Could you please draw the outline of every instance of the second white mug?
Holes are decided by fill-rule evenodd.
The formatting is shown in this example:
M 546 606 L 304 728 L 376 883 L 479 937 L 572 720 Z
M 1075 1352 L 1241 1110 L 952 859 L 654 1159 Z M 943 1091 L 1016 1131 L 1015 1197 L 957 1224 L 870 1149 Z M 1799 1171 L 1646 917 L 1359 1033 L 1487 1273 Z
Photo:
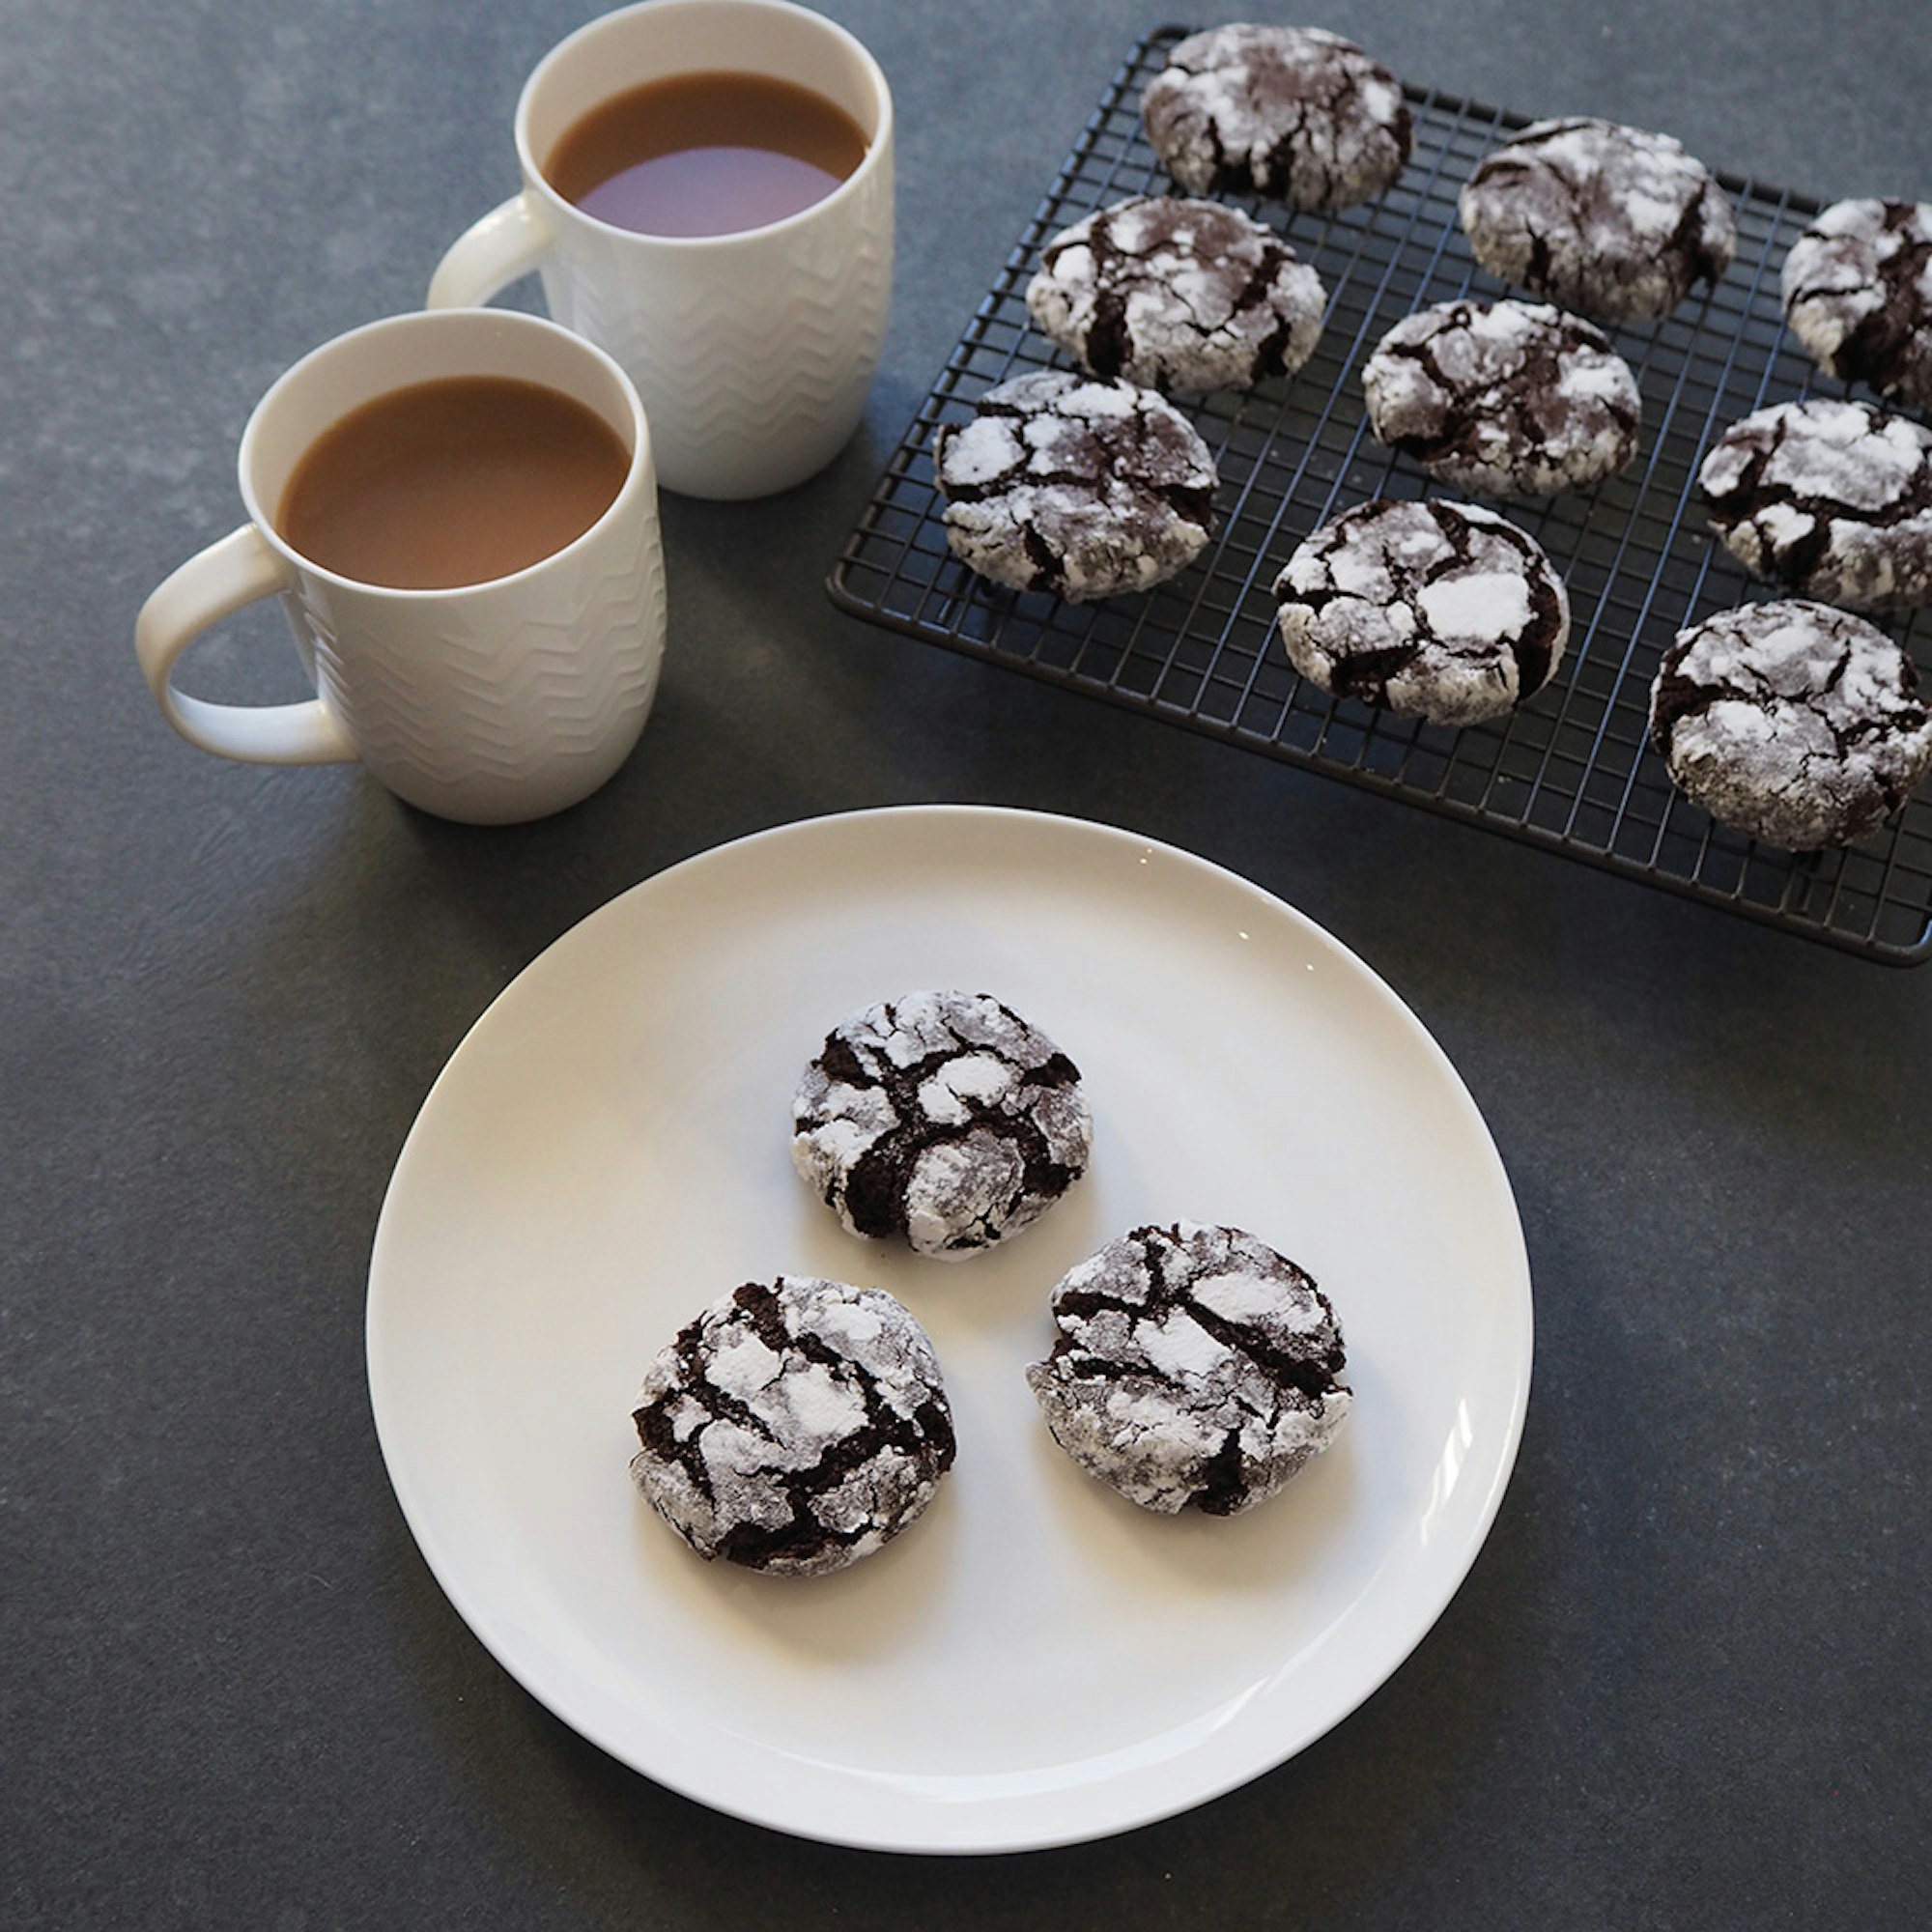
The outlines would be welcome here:
M 524 188 L 458 238 L 436 270 L 427 298 L 430 308 L 482 304 L 527 271 L 540 270 L 550 315 L 611 353 L 636 383 L 647 412 L 661 486 L 712 499 L 761 497 L 798 484 L 829 463 L 857 428 L 883 346 L 891 291 L 894 229 L 894 131 L 891 94 L 877 63 L 844 28 L 787 0 L 647 0 L 589 22 L 556 45 L 533 71 L 519 99 L 514 130 Z M 554 187 L 544 169 L 559 139 L 592 110 L 632 88 L 675 75 L 730 71 L 785 80 L 820 95 L 856 122 L 867 142 L 859 166 L 822 200 L 782 220 L 740 233 L 662 237 L 617 227 L 585 213 Z

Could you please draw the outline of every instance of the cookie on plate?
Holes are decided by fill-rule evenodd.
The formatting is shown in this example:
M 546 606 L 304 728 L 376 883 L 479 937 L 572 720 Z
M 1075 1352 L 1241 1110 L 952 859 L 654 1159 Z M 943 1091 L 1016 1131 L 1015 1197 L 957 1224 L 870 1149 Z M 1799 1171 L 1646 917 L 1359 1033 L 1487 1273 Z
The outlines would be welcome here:
M 1138 196 L 1092 213 L 1050 239 L 1025 294 L 1029 313 L 1041 331 L 1093 373 L 1168 389 L 1194 391 L 1250 387 L 1265 378 L 1300 369 L 1320 339 L 1326 296 L 1320 279 L 1275 233 L 1231 206 L 1195 199 Z
M 1315 532 L 1296 549 L 1275 582 L 1281 638 L 1293 668 L 1321 690 L 1452 727 L 1503 715 L 1544 687 L 1559 665 L 1570 627 L 1565 584 L 1535 539 L 1498 514 L 1473 505 L 1380 498 L 1356 505 Z
M 1153 390 L 1128 382 L 1049 370 L 1011 379 L 980 396 L 971 422 L 940 426 L 934 441 L 935 480 L 948 504 L 943 519 L 952 552 L 974 572 L 1016 590 L 1049 592 L 1075 603 L 1151 587 L 1181 571 L 1206 547 L 1214 526 L 1212 500 L 1218 478 L 1212 455 L 1191 423 Z
M 923 1513 L 956 1451 L 951 1413 L 931 1342 L 907 1309 L 888 1293 L 810 1277 L 782 1275 L 769 1285 L 748 1283 L 703 1311 L 655 1358 L 644 1378 L 633 1417 L 640 1445 L 631 1463 L 632 1480 L 662 1517 L 701 1555 L 781 1576 L 813 1576 L 838 1570 L 875 1551 Z
M 1364 366 L 1362 382 L 1374 434 L 1446 482 L 1492 496 L 1541 497 L 1588 487 L 1621 471 L 1635 452 L 1642 412 L 1638 389 L 1628 365 L 1595 326 L 1552 306 L 1506 299 L 1445 302 L 1410 314 L 1384 335 Z
M 1459 213 L 1476 260 L 1493 274 L 1568 307 L 1620 322 L 1669 314 L 1697 282 L 1720 279 L 1737 246 L 1733 213 L 1715 178 L 1673 138 L 1597 119 L 1581 117 L 1540 121 L 1484 157 L 1462 191 Z
M 1705 458 L 1698 474 L 1714 531 L 1752 573 L 1798 594 L 1856 610 L 1902 609 L 1932 602 L 1932 433 L 1907 418 L 1858 401 L 1815 398 L 1762 409 L 1728 428 Z
M 1841 380 L 1866 383 L 1880 394 L 1912 407 L 1932 410 L 1932 204 L 1854 198 L 1825 210 L 1789 249 L 1781 273 L 1782 298 L 1791 327 L 1823 369 Z
M 1059 1201 L 1086 1169 L 1092 1150 L 1092 1119 L 1075 1065 L 1046 1036 L 988 993 L 919 991 L 867 1007 L 838 1022 L 805 1071 L 794 1097 L 792 1152 L 797 1170 L 855 1236 L 906 1241 L 918 1254 L 944 1260 L 967 1259 L 1021 1232 Z
M 1187 1506 L 1217 1517 L 1238 1513 L 1271 1496 L 1333 1440 L 1351 1405 L 1341 1329 L 1327 1298 L 1301 1268 L 1245 1231 L 1182 1222 L 1134 1229 L 1069 1271 L 1053 1291 L 1052 1312 L 1057 1333 L 1050 1355 L 1026 1373 L 1054 1439 L 1082 1468 L 1143 1508 L 1173 1515 Z
M 1235 23 L 1192 35 L 1171 48 L 1167 66 L 1144 89 L 1141 111 L 1151 145 L 1171 175 L 1192 194 L 1252 192 L 1307 211 L 1335 212 L 1381 194 L 1397 179 L 1412 149 L 1412 124 L 1398 80 L 1354 43 L 1321 29 Z
M 1848 843 L 1879 826 L 1919 785 L 1932 762 L 1932 716 L 1919 696 L 1912 662 L 1895 642 L 1863 618 L 1815 602 L 1793 600 L 1729 610 L 1681 633 L 1664 655 L 1650 695 L 1650 731 L 1676 785 L 1719 821 L 1773 844 L 1800 851 Z

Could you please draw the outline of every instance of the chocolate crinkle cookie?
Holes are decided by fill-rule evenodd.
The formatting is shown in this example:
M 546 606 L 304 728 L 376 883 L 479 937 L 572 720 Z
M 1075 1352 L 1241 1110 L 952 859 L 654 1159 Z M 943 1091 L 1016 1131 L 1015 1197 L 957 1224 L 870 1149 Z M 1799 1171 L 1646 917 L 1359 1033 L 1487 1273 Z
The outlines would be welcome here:
M 1374 434 L 1446 482 L 1493 496 L 1542 497 L 1587 487 L 1621 471 L 1635 452 L 1642 408 L 1631 368 L 1592 324 L 1551 306 L 1508 300 L 1445 302 L 1409 315 L 1385 334 L 1364 367 L 1362 381 Z
M 1882 395 L 1913 407 L 1932 410 L 1932 204 L 1856 198 L 1836 204 L 1823 212 L 1789 249 L 1782 270 L 1782 298 L 1791 327 L 1824 370 L 1841 380 L 1862 382 Z
M 1794 592 L 1855 610 L 1903 609 L 1932 602 L 1932 433 L 1907 418 L 1858 401 L 1815 398 L 1771 406 L 1731 425 L 1706 457 L 1698 474 L 1714 529 L 1731 552 L 1756 575 Z
M 780 1276 L 772 1285 L 746 1284 L 697 1316 L 655 1359 L 644 1378 L 634 1417 L 640 1447 L 631 1463 L 633 1481 L 657 1511 L 701 1555 L 774 1574 L 810 1577 L 840 1569 L 877 1550 L 923 1513 L 956 1451 L 951 1413 L 931 1343 L 910 1312 L 890 1294 L 810 1277 Z
M 1775 845 L 1801 851 L 1848 843 L 1878 826 L 1919 785 L 1932 762 L 1932 716 L 1919 696 L 1912 662 L 1892 640 L 1863 618 L 1807 600 L 1751 605 L 1720 613 L 1680 634 L 1664 656 L 1651 692 L 1650 731 L 1676 785 L 1719 821 Z
M 1172 47 L 1166 68 L 1143 90 L 1142 112 L 1150 143 L 1172 176 L 1191 193 L 1252 192 L 1308 211 L 1334 212 L 1379 195 L 1397 179 L 1411 151 L 1412 124 L 1398 80 L 1354 43 L 1321 29 L 1236 23 L 1194 34 Z
M 1597 119 L 1568 118 L 1536 123 L 1484 158 L 1461 192 L 1460 216 L 1477 262 L 1491 272 L 1563 305 L 1619 322 L 1668 315 L 1698 281 L 1717 282 L 1729 267 L 1737 242 L 1731 206 L 1710 173 L 1673 138 Z
M 1092 1149 L 1092 1119 L 1075 1065 L 1046 1036 L 988 993 L 921 991 L 867 1007 L 838 1022 L 802 1076 L 793 1103 L 793 1159 L 799 1172 L 854 1236 L 904 1240 L 920 1255 L 946 1260 L 967 1259 L 1021 1232 L 1060 1200 L 1086 1169 Z
M 1236 1514 L 1271 1496 L 1333 1439 L 1351 1405 L 1340 1326 L 1328 1299 L 1302 1269 L 1247 1232 L 1180 1222 L 1134 1229 L 1069 1271 L 1052 1293 L 1052 1317 L 1058 1332 L 1049 1358 L 1027 1369 L 1028 1379 L 1054 1437 L 1080 1467 L 1146 1509 L 1171 1514 L 1189 1507 L 1216 1517 Z
M 942 425 L 935 438 L 934 461 L 949 546 L 977 574 L 1019 591 L 1044 591 L 1076 603 L 1151 587 L 1181 571 L 1206 547 L 1214 526 L 1212 500 L 1218 478 L 1212 455 L 1190 422 L 1154 391 L 1132 383 L 1048 369 L 1011 380 L 985 392 L 968 423 Z
M 1470 504 L 1376 499 L 1355 506 L 1318 530 L 1295 551 L 1274 583 L 1283 644 L 1296 670 L 1321 690 L 1457 727 L 1502 715 L 1542 689 L 1559 665 L 1570 629 L 1565 584 L 1535 539 L 1498 514 Z
M 1239 211 L 1214 202 L 1174 197 L 1136 197 L 1098 211 L 1051 238 L 1026 293 L 1027 309 L 1041 331 L 1094 373 L 1166 389 L 1196 391 L 1250 387 L 1264 379 L 1300 369 L 1319 341 L 1326 297 L 1320 279 L 1277 235 Z

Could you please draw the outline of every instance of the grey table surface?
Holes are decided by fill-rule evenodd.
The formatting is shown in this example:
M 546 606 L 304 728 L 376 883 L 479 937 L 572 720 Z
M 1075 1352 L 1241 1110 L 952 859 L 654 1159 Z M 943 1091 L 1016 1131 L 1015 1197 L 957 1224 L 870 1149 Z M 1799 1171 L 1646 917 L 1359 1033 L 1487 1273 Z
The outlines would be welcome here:
M 833 610 L 819 587 L 883 461 L 1128 46 L 1161 18 L 1115 0 L 841 0 L 832 6 L 881 56 L 901 113 L 899 281 L 887 355 L 863 432 L 832 469 L 784 498 L 747 506 L 665 502 L 673 615 L 663 693 L 639 752 L 589 804 L 526 829 L 469 831 L 412 813 L 351 768 L 269 771 L 203 757 L 166 730 L 133 668 L 132 614 L 168 568 L 238 521 L 232 451 L 252 401 L 288 361 L 342 327 L 415 305 L 443 243 L 514 185 L 508 117 L 526 69 L 586 12 L 565 0 L 266 0 L 0 4 L 0 152 L 7 271 L 0 279 L 0 1920 L 20 1927 L 1083 1925 L 1725 1926 L 1923 1923 L 1928 1845 L 1927 1187 L 1932 976 L 1866 963 L 876 629 Z M 1345 1723 L 1290 1762 L 1215 1803 L 1119 1838 L 1027 1856 L 934 1861 L 813 1845 L 703 1810 L 606 1758 L 525 1694 L 473 1639 L 421 1563 L 384 1478 L 364 1386 L 361 1313 L 372 1234 L 394 1158 L 435 1073 L 487 1003 L 556 935 L 632 883 L 742 833 L 850 808 L 940 799 L 1022 805 L 1126 826 L 1237 869 L 1316 919 L 1384 975 L 1449 1052 L 1488 1119 L 1518 1194 L 1537 1293 L 1536 1382 L 1514 1485 L 1468 1581 L 1411 1659 Z M 1594 112 L 1675 132 L 1710 164 L 1817 195 L 1932 195 L 1932 32 L 1919 0 L 1335 3 L 1321 15 L 1414 80 L 1524 112 Z M 293 696 L 270 614 L 226 626 L 195 659 L 210 696 Z

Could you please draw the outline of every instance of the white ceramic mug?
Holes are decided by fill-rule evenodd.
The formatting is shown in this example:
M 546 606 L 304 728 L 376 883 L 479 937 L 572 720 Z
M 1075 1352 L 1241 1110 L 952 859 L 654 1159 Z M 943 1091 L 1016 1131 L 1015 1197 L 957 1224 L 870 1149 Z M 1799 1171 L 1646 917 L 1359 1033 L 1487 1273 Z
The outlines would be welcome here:
M 307 355 L 273 384 L 253 412 L 241 441 L 238 474 L 248 522 L 177 569 L 148 599 L 135 624 L 136 657 L 163 715 L 193 745 L 222 756 L 266 764 L 361 760 L 397 796 L 435 814 L 479 824 L 534 819 L 582 800 L 610 778 L 636 744 L 655 696 L 666 634 L 665 582 L 650 434 L 634 387 L 611 357 L 550 321 L 511 312 L 469 310 L 397 316 L 352 330 Z M 274 519 L 291 473 L 320 435 L 366 401 L 418 383 L 463 376 L 510 377 L 547 385 L 585 405 L 615 431 L 632 457 L 617 497 L 588 530 L 537 563 L 504 578 L 445 589 L 395 589 L 351 581 L 301 556 L 278 533 Z M 197 636 L 243 606 L 280 594 L 317 698 L 275 707 L 214 703 L 184 694 L 173 681 L 177 661 Z
M 723 499 L 761 497 L 798 484 L 829 463 L 855 431 L 881 354 L 890 301 L 894 233 L 894 131 L 891 94 L 877 63 L 844 28 L 786 0 L 649 0 L 587 23 L 554 48 L 529 75 L 515 114 L 515 140 L 525 187 L 459 238 L 442 259 L 428 290 L 431 308 L 483 303 L 525 273 L 539 269 L 550 315 L 611 352 L 629 373 L 645 402 L 662 485 L 680 494 Z M 812 90 L 848 113 L 868 139 L 861 166 L 825 198 L 790 217 L 752 231 L 706 237 L 653 237 L 619 228 L 583 213 L 552 187 L 542 169 L 559 138 L 590 110 L 616 95 L 669 74 L 725 71 L 779 77 Z

